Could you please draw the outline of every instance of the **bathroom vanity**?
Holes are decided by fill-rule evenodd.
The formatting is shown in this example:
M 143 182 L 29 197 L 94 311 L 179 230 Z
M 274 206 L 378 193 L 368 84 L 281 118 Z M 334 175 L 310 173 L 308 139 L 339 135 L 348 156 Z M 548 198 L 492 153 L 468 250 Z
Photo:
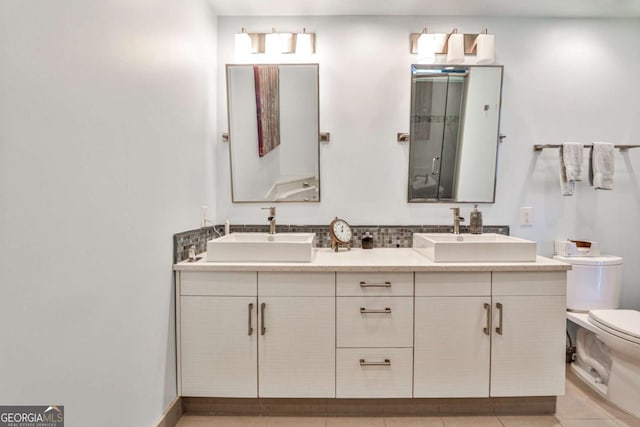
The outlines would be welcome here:
M 178 393 L 186 402 L 211 412 L 288 413 L 287 402 L 302 402 L 292 411 L 297 414 L 359 414 L 394 413 L 393 408 L 414 414 L 554 412 L 556 395 L 564 394 L 566 281 L 568 265 L 539 256 L 535 262 L 435 263 L 411 248 L 356 249 L 338 252 L 323 248 L 315 249 L 310 263 L 264 262 L 182 262 L 175 264 L 178 362 Z

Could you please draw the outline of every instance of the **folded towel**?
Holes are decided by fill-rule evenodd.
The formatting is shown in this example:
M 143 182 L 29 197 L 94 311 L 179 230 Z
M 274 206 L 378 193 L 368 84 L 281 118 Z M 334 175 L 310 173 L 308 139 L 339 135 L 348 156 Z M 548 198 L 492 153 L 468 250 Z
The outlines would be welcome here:
M 583 157 L 583 143 L 567 142 L 562 144 L 560 152 L 560 165 L 561 185 L 562 195 L 573 195 L 575 187 L 575 181 L 579 181 L 582 180 Z
M 594 142 L 591 152 L 590 163 L 590 180 L 592 185 L 597 189 L 613 190 L 614 159 L 614 144 L 603 142 Z

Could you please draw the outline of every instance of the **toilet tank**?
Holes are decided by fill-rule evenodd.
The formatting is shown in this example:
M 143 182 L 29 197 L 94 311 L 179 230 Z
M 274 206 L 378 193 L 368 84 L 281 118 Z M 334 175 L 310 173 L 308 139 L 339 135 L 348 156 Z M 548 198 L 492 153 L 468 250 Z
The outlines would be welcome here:
M 584 312 L 594 309 L 614 309 L 619 308 L 623 258 L 615 256 L 605 255 L 594 257 L 572 257 L 554 256 L 553 259 L 573 265 L 572 269 L 567 272 L 567 309 L 571 311 Z

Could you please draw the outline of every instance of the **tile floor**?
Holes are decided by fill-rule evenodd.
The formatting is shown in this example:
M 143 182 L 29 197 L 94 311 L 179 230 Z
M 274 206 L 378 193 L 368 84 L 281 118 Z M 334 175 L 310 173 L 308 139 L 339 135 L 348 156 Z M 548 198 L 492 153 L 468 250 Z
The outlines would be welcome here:
M 499 416 L 429 417 L 358 418 L 344 417 L 247 417 L 209 416 L 184 414 L 176 427 L 640 427 L 640 420 L 625 413 L 603 399 L 580 381 L 571 371 L 567 369 L 566 395 L 558 397 L 556 414 L 545 416 Z

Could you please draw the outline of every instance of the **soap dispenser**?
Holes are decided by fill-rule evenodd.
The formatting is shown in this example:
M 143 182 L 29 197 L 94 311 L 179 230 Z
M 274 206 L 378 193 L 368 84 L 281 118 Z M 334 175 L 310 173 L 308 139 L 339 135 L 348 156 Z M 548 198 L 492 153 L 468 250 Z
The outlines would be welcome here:
M 470 214 L 469 227 L 469 232 L 472 234 L 482 234 L 483 227 L 482 212 L 478 211 L 476 203 L 474 209 Z

